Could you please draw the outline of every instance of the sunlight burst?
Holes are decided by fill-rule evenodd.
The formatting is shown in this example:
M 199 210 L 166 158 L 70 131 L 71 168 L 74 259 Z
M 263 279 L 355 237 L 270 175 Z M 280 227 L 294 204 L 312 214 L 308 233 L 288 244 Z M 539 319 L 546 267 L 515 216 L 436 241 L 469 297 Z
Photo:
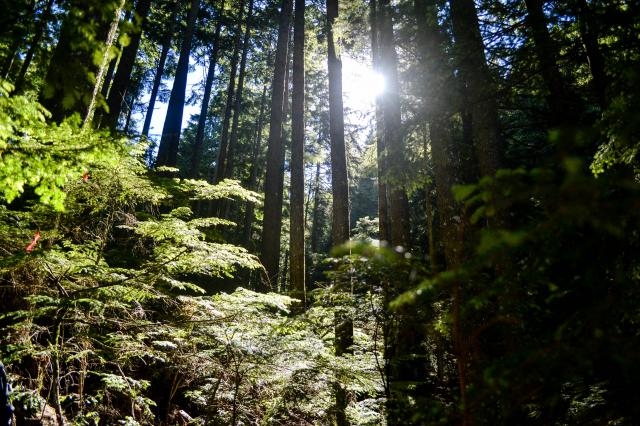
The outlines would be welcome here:
M 375 72 L 367 63 L 360 62 L 347 56 L 343 57 L 343 84 L 344 102 L 346 107 L 352 110 L 361 111 L 369 110 L 373 107 L 376 97 L 384 91 L 385 83 L 384 77 L 379 73 Z

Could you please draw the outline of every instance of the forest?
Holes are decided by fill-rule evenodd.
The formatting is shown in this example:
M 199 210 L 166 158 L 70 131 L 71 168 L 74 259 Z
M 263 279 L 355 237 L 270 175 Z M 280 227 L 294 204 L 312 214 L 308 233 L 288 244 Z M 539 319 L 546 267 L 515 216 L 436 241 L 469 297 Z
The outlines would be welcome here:
M 0 0 L 0 425 L 510 425 L 640 425 L 640 206 L 640 2 L 623 0 Z

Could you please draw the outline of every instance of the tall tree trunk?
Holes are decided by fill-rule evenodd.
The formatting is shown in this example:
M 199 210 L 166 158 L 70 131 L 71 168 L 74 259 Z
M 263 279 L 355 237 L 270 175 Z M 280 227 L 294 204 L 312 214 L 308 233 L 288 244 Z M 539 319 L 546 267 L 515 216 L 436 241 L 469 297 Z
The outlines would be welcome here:
M 429 257 L 429 265 L 431 274 L 437 274 L 439 269 L 438 262 L 438 252 L 436 249 L 436 238 L 436 231 L 434 226 L 435 218 L 435 214 L 431 200 L 431 193 L 433 186 L 430 182 L 425 185 L 424 189 L 425 195 L 424 199 L 425 203 L 425 218 L 427 221 L 427 254 Z M 430 126 L 425 122 L 422 132 L 422 148 L 424 153 L 425 163 L 425 170 L 428 170 L 430 163 L 433 163 L 433 155 L 430 148 Z M 444 130 L 446 137 L 444 142 L 453 142 L 450 131 L 450 126 L 445 126 Z M 446 124 L 448 124 L 448 117 L 441 109 L 443 118 Z M 423 16 L 418 14 L 420 7 L 415 7 L 416 16 Z M 414 4 L 418 3 L 423 0 L 414 0 Z M 431 117 L 428 122 L 434 121 Z
M 278 289 L 280 293 L 286 293 L 288 288 L 287 287 L 287 280 L 289 268 L 289 262 L 290 254 L 288 250 L 286 250 L 284 255 L 282 273 L 280 276 L 281 280 L 280 285 Z
M 309 178 L 307 188 L 305 193 L 304 212 L 304 220 L 305 230 L 308 225 L 309 217 L 309 212 L 311 205 L 313 194 L 313 190 L 314 180 Z M 305 162 L 305 176 L 307 168 Z
M 256 124 L 255 139 L 250 168 L 251 168 L 250 176 L 248 184 L 248 188 L 251 190 L 256 191 L 259 171 L 258 160 L 261 147 L 263 126 L 264 112 L 266 100 L 267 86 L 264 85 L 261 97 L 259 114 Z M 245 214 L 243 237 L 243 246 L 248 249 L 251 239 L 251 232 L 253 224 L 254 214 L 255 207 L 253 203 L 247 203 Z
M 499 130 L 495 88 L 487 64 L 484 51 L 484 45 L 481 35 L 474 0 L 451 0 L 451 12 L 455 42 L 455 53 L 460 74 L 468 92 L 473 125 L 472 128 L 474 144 L 481 174 L 493 176 L 500 166 L 502 155 L 502 143 Z
M 190 176 L 194 179 L 198 177 L 204 142 L 204 134 L 209 110 L 212 87 L 214 80 L 219 51 L 219 46 L 220 34 L 222 26 L 225 3 L 223 0 L 220 5 L 213 41 L 213 47 L 210 56 L 209 68 L 207 74 L 205 84 L 205 89 L 203 97 L 198 121 L 191 162 Z
M 38 22 L 36 30 L 30 46 L 26 54 L 15 83 L 16 92 L 21 92 L 24 84 L 26 74 L 34 57 L 36 52 L 39 48 L 42 40 L 46 33 L 47 26 L 52 14 L 52 10 L 55 0 L 48 0 L 44 10 L 40 19 Z
M 108 38 L 114 14 L 119 7 L 120 2 L 111 1 L 106 3 L 98 2 L 86 2 L 82 0 L 67 0 L 69 10 L 62 23 L 57 45 L 54 50 L 40 94 L 40 103 L 51 112 L 53 121 L 58 122 L 77 112 L 84 117 L 93 98 L 93 90 L 96 86 L 96 81 L 92 79 L 90 75 L 97 75 L 101 70 L 94 65 L 93 59 L 95 52 L 104 49 L 104 43 Z M 79 39 L 86 41 L 78 44 Z M 87 38 L 87 32 L 92 36 Z
M 116 129 L 122 108 L 130 85 L 131 77 L 141 40 L 144 26 L 151 7 L 151 0 L 138 0 L 135 10 L 134 20 L 135 24 L 132 31 L 129 33 L 130 39 L 129 45 L 124 48 L 113 81 L 107 100 L 108 111 L 104 117 L 103 124 L 112 130 Z
M 453 72 L 448 66 L 444 50 L 443 35 L 437 23 L 437 8 L 435 0 L 414 0 L 414 6 L 415 14 L 419 22 L 423 21 L 427 23 L 421 26 L 418 35 L 418 42 L 421 47 L 419 59 L 425 69 L 425 74 L 430 76 L 432 80 L 428 82 L 423 96 L 428 109 L 428 117 L 432 160 L 434 165 L 438 207 L 441 219 L 442 237 L 446 253 L 447 265 L 449 269 L 456 267 L 451 261 L 461 255 L 452 253 L 459 244 L 456 228 L 461 214 L 460 207 L 453 195 L 452 188 L 455 184 L 462 183 L 460 175 L 460 161 L 461 155 L 459 145 L 453 140 L 451 118 L 454 106 L 447 104 L 447 100 L 452 94 L 445 89 L 455 87 Z
M 438 115 L 431 118 L 430 123 L 431 150 L 434 164 L 438 207 L 440 220 L 441 236 L 445 250 L 445 256 L 447 269 L 454 269 L 460 266 L 463 253 L 463 243 L 461 236 L 463 226 L 461 216 L 461 208 L 453 196 L 453 186 L 460 183 L 459 168 L 459 150 L 453 140 L 451 133 L 449 118 L 443 115 Z
M 22 7 L 17 8 L 17 10 L 3 10 L 0 16 L 0 34 L 3 40 L 11 40 L 11 43 L 5 51 L 5 55 L 0 68 L 0 78 L 5 79 L 9 79 L 15 62 L 19 55 L 23 43 L 28 36 L 29 26 L 24 24 L 35 19 L 38 1 L 30 1 L 28 2 L 23 2 Z M 3 5 L 7 9 L 13 4 L 5 2 Z M 19 22 L 24 23 L 20 25 L 15 25 Z
M 134 110 L 137 98 L 137 93 L 135 94 L 131 93 L 127 96 L 129 97 L 129 102 L 125 103 L 125 104 L 127 108 L 127 113 L 125 121 L 125 124 L 123 128 L 123 132 L 126 134 L 129 134 L 130 126 L 131 124 L 132 114 Z
M 242 110 L 244 83 L 246 72 L 247 61 L 250 44 L 253 8 L 254 0 L 249 0 L 246 22 L 246 27 L 244 37 L 238 77 L 238 82 L 234 105 L 230 139 L 228 149 L 227 164 L 225 170 L 225 177 L 229 178 L 233 178 L 235 157 L 235 152 L 238 142 L 239 122 Z
M 195 28 L 200 5 L 200 0 L 191 0 L 191 5 L 187 19 L 187 27 L 185 31 L 173 86 L 169 102 L 156 162 L 156 166 L 166 166 L 175 167 L 177 164 L 177 159 L 184 106 L 189 62 L 192 40 Z
M 305 115 L 304 107 L 305 99 L 305 0 L 295 0 L 293 71 L 292 112 L 292 138 L 291 153 L 290 228 L 290 280 L 292 295 L 302 301 L 306 307 L 305 268 L 305 245 L 304 236 L 305 232 L 304 209 L 304 161 Z
M 398 76 L 398 62 L 394 38 L 392 7 L 389 0 L 379 0 L 377 11 L 378 17 L 377 21 L 380 70 L 385 77 L 386 84 L 385 91 L 381 97 L 384 148 L 386 148 L 386 164 L 388 179 L 387 191 L 389 204 L 390 240 L 392 245 L 407 250 L 410 241 L 409 228 L 408 201 L 402 180 L 406 166 L 405 150 L 406 150 L 401 121 L 400 86 Z M 387 317 L 385 336 L 385 370 L 387 377 L 387 416 L 390 424 L 407 422 L 407 398 L 417 390 L 412 390 L 406 384 L 420 382 L 424 376 L 424 362 L 415 354 L 420 354 L 424 334 L 420 325 L 420 317 L 415 307 L 408 307 L 395 313 L 395 321 Z M 401 292 L 408 289 L 407 282 L 383 283 L 383 293 L 385 306 L 388 313 L 390 302 Z
M 3 36 L 8 35 L 12 38 L 12 43 L 7 50 L 0 72 L 0 78 L 9 79 L 15 61 L 18 56 L 21 46 L 28 34 L 24 31 L 29 27 L 23 25 L 17 26 L 14 24 L 19 20 L 23 20 L 26 22 L 33 20 L 36 10 L 37 2 L 33 1 L 30 5 L 24 16 L 9 14 L 8 15 L 9 19 L 6 19 L 7 13 L 2 14 L 4 19 L 0 23 L 0 32 Z
M 460 205 L 455 200 L 452 189 L 454 185 L 461 183 L 460 161 L 461 151 L 452 136 L 451 121 L 452 107 L 445 102 L 451 95 L 445 92 L 445 88 L 455 87 L 453 73 L 447 64 L 447 59 L 444 53 L 443 33 L 438 24 L 436 2 L 432 0 L 414 0 L 415 12 L 418 20 L 426 22 L 421 28 L 419 35 L 419 42 L 422 47 L 421 62 L 426 64 L 426 70 L 432 79 L 425 92 L 425 101 L 430 104 L 429 119 L 431 150 L 434 167 L 438 209 L 440 221 L 440 234 L 443 241 L 447 269 L 454 270 L 461 266 L 464 253 L 464 216 Z M 470 422 L 467 394 L 467 349 L 461 323 L 460 305 L 461 293 L 460 283 L 456 281 L 452 285 L 453 336 L 463 412 L 462 424 L 467 426 Z
M 238 12 L 238 22 L 234 42 L 234 49 L 230 63 L 229 80 L 227 90 L 227 96 L 222 126 L 217 162 L 215 170 L 214 184 L 223 180 L 226 174 L 227 161 L 229 142 L 229 132 L 232 114 L 234 107 L 234 103 L 236 88 L 236 78 L 242 38 L 242 19 L 244 12 L 244 0 L 240 0 Z
M 548 102 L 550 106 L 550 118 L 549 122 L 553 125 L 568 124 L 575 124 L 577 119 L 576 98 L 569 90 L 559 70 L 557 61 L 558 55 L 558 50 L 551 38 L 547 26 L 547 20 L 543 11 L 544 0 L 525 0 L 527 11 L 526 23 L 530 30 L 534 43 L 536 52 L 540 65 L 540 71 L 548 91 Z
M 285 86 L 286 82 L 285 77 L 288 66 L 288 53 L 289 31 L 292 9 L 292 0 L 282 0 L 272 88 L 271 107 L 267 153 L 267 163 L 264 192 L 265 196 L 262 241 L 261 260 L 266 270 L 269 282 L 277 283 L 280 251 L 280 237 L 281 227 L 277 225 L 281 221 L 282 209 L 281 195 L 277 194 L 281 192 L 284 165 L 282 160 L 284 151 L 282 136 Z
M 344 133 L 344 113 L 342 93 L 342 64 L 339 52 L 334 37 L 334 25 L 339 13 L 338 0 L 327 0 L 327 32 L 328 54 L 329 102 L 330 135 L 331 147 L 331 170 L 333 199 L 332 210 L 332 243 L 335 247 L 348 241 L 350 236 L 349 215 L 349 195 L 345 140 Z M 335 312 L 335 334 L 334 347 L 336 356 L 341 356 L 351 352 L 350 348 L 353 344 L 353 320 L 342 313 Z M 338 426 L 348 425 L 346 414 L 347 400 L 347 391 L 341 383 L 337 382 L 334 385 L 336 422 Z M 343 291 L 344 283 L 336 283 L 338 291 Z
M 382 97 L 382 103 L 384 127 L 384 142 L 387 155 L 387 166 L 392 179 L 387 188 L 389 204 L 391 243 L 395 246 L 399 246 L 406 249 L 409 243 L 409 227 L 408 204 L 406 193 L 402 185 L 396 182 L 402 175 L 406 163 L 405 156 L 405 146 L 401 126 L 400 93 L 397 65 L 397 56 L 394 45 L 393 24 L 391 8 L 389 0 L 381 0 L 379 9 L 379 29 L 380 33 L 379 42 L 379 50 L 381 70 L 386 80 L 385 92 Z
M 431 195 L 433 188 L 432 183 L 427 183 L 424 188 L 425 194 L 425 212 L 427 239 L 427 245 L 426 249 L 429 259 L 430 273 L 435 275 L 439 272 L 440 266 L 438 263 L 439 254 L 436 246 L 436 241 L 440 241 L 441 235 L 437 234 L 435 223 L 435 211 Z M 428 170 L 429 166 L 433 163 L 433 156 L 431 150 L 429 123 L 425 123 L 422 131 L 423 135 L 423 150 L 425 157 L 425 170 Z M 419 8 L 415 8 L 416 12 L 420 10 Z M 413 2 L 417 4 L 420 0 Z M 445 130 L 450 130 L 450 128 L 445 128 Z M 450 141 L 453 142 L 453 137 Z M 420 16 L 416 13 L 416 16 Z
M 108 33 L 106 43 L 105 43 L 103 56 L 97 75 L 92 95 L 83 124 L 85 128 L 91 125 L 94 115 L 97 103 L 98 97 L 100 93 L 106 72 L 108 67 L 110 50 L 113 45 L 116 36 L 121 13 L 125 5 L 125 0 L 120 0 L 119 5 L 115 12 L 115 16 Z
M 577 0 L 577 11 L 580 35 L 584 45 L 588 60 L 593 81 L 592 83 L 598 101 L 602 109 L 605 109 L 607 105 L 607 80 L 605 68 L 605 61 L 600 48 L 598 40 L 599 36 L 598 24 L 592 10 L 586 0 Z
M 376 99 L 375 106 L 375 129 L 377 156 L 378 188 L 379 239 L 382 244 L 391 244 L 391 229 L 389 209 L 389 193 L 386 181 L 388 176 L 386 143 L 385 138 L 384 105 L 381 93 Z M 389 384 L 391 376 L 391 363 L 394 352 L 393 339 L 391 333 L 393 325 L 393 320 L 390 314 L 389 304 L 391 299 L 391 288 L 389 280 L 383 279 L 380 283 L 382 289 L 384 310 L 383 315 L 383 325 L 382 330 L 384 346 L 384 364 L 383 371 L 385 376 L 384 389 L 387 403 L 386 416 L 388 424 L 393 424 L 392 397 L 391 388 Z M 373 69 L 381 73 L 384 69 L 381 63 L 381 8 L 378 0 L 370 0 L 369 9 L 369 18 Z
M 331 144 L 331 160 L 333 203 L 332 214 L 332 239 L 333 245 L 339 245 L 345 243 L 349 238 L 349 199 L 345 141 L 344 132 L 344 113 L 342 93 L 342 62 L 335 43 L 333 25 L 338 16 L 338 0 L 327 0 L 327 18 L 328 26 L 327 31 L 328 53 L 329 101 L 330 138 Z
M 236 156 L 235 152 L 238 146 L 239 130 L 239 125 L 240 117 L 242 113 L 244 84 L 246 73 L 247 62 L 250 44 L 253 8 L 253 0 L 250 0 L 246 20 L 246 27 L 244 35 L 243 44 L 238 77 L 238 81 L 234 104 L 230 138 L 229 142 L 226 166 L 225 169 L 225 178 L 233 179 Z M 232 204 L 229 200 L 224 200 L 223 217 L 230 217 L 230 211 Z
M 285 86 L 283 112 L 283 124 L 281 137 L 283 145 L 283 148 L 281 152 L 280 164 L 282 164 L 281 173 L 278 179 L 279 184 L 278 197 L 278 203 L 281 207 L 279 211 L 279 215 L 276 222 L 279 229 L 282 227 L 282 208 L 284 201 L 284 180 L 285 172 L 284 167 L 287 149 L 290 149 L 290 129 L 287 125 L 290 119 L 290 98 L 291 82 L 292 66 L 293 44 L 293 29 L 291 26 L 289 36 L 289 42 L 287 60 L 287 66 L 285 74 Z
M 387 188 L 386 180 L 387 176 L 385 143 L 384 138 L 384 127 L 381 100 L 379 95 L 375 101 L 375 134 L 377 153 L 378 195 L 379 240 L 383 243 L 389 243 L 391 239 L 390 230 L 389 210 Z M 377 72 L 380 72 L 379 39 L 377 0 L 370 0 L 370 28 L 372 60 L 373 69 Z
M 438 256 L 438 251 L 436 248 L 436 243 L 437 239 L 435 227 L 435 214 L 431 197 L 431 185 L 427 185 L 425 189 L 425 207 L 427 226 L 427 251 L 429 258 L 430 272 L 434 274 L 439 273 Z
M 115 71 L 118 64 L 122 55 L 122 50 L 119 50 L 118 54 L 110 61 L 108 69 L 105 78 L 101 91 L 103 98 L 107 99 L 108 97 Z M 125 23 L 130 22 L 133 11 L 130 9 L 128 9 L 121 23 Z
M 22 42 L 22 38 L 16 38 L 13 43 L 9 49 L 9 54 L 5 57 L 2 68 L 0 72 L 0 77 L 4 79 L 8 79 L 11 70 L 13 66 L 14 61 L 18 54 L 18 50 Z
M 321 163 L 317 161 L 316 168 L 314 190 L 314 197 L 312 213 L 313 215 L 311 231 L 311 238 L 310 249 L 312 253 L 318 253 L 320 224 L 319 225 L 320 205 L 320 179 Z
M 120 55 L 118 53 L 109 63 L 109 65 L 101 91 L 103 98 L 108 98 L 110 87 Z
M 180 3 L 175 1 L 168 28 L 163 41 L 161 53 L 158 62 L 146 114 L 143 126 L 142 135 L 148 138 L 151 122 L 155 108 L 155 104 L 161 83 L 165 65 L 171 45 L 171 41 L 174 35 L 176 23 L 176 16 Z

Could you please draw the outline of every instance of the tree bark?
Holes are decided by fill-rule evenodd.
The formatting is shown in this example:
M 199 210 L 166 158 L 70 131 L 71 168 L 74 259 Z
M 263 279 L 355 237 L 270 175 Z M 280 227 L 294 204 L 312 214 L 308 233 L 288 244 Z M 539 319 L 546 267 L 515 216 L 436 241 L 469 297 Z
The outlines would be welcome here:
M 16 79 L 15 88 L 16 92 L 22 92 L 26 74 L 34 57 L 36 52 L 40 46 L 40 43 L 46 32 L 47 25 L 52 15 L 52 10 L 55 0 L 48 0 L 44 10 L 40 19 L 38 22 L 36 30 L 30 46 L 26 54 L 23 62 Z
M 314 188 L 313 215 L 311 231 L 311 238 L 310 249 L 312 253 L 318 253 L 320 224 L 319 225 L 320 205 L 320 188 L 321 190 L 320 179 L 321 164 L 319 161 L 316 165 L 315 181 Z
M 527 11 L 526 23 L 529 28 L 534 42 L 536 54 L 540 65 L 540 72 L 548 91 L 547 97 L 550 108 L 549 122 L 553 125 L 573 124 L 577 121 L 576 98 L 569 90 L 558 68 L 558 50 L 549 33 L 547 26 L 547 20 L 543 11 L 544 0 L 525 0 Z
M 451 124 L 452 109 L 445 99 L 452 97 L 444 89 L 454 87 L 453 71 L 448 67 L 444 51 L 442 31 L 438 24 L 436 3 L 432 0 L 414 0 L 415 12 L 418 20 L 425 22 L 418 35 L 419 42 L 422 47 L 420 60 L 426 67 L 427 73 L 433 80 L 428 84 L 424 100 L 430 105 L 429 120 L 431 151 L 435 172 L 438 211 L 440 220 L 440 234 L 443 241 L 447 270 L 454 270 L 461 266 L 464 253 L 464 222 L 462 208 L 455 200 L 452 189 L 454 185 L 461 183 L 460 161 L 461 155 L 460 148 L 453 138 Z M 452 287 L 452 298 L 453 334 L 462 408 L 462 424 L 467 426 L 470 422 L 467 392 L 467 350 L 462 329 L 460 309 L 461 301 L 461 290 L 459 282 L 453 282 Z
M 330 139 L 331 143 L 331 170 L 333 199 L 332 208 L 332 244 L 336 246 L 346 243 L 350 238 L 349 209 L 349 195 L 345 140 L 344 133 L 344 113 L 342 93 L 342 64 L 339 52 L 334 37 L 334 25 L 339 13 L 339 7 L 338 0 L 327 0 L 327 32 L 328 54 L 329 102 Z M 353 344 L 353 320 L 346 315 L 335 312 L 335 330 L 334 349 L 337 357 L 351 352 L 350 348 Z M 347 391 L 340 382 L 334 383 L 336 425 L 349 425 L 346 415 L 347 399 Z M 338 291 L 344 291 L 344 283 L 335 282 Z
M 198 178 L 201 159 L 204 142 L 204 134 L 209 110 L 212 87 L 214 80 L 219 51 L 219 42 L 225 4 L 223 0 L 220 5 L 213 41 L 213 47 L 210 56 L 209 68 L 206 76 L 205 87 L 199 116 L 191 161 L 190 177 L 194 179 Z
M 389 204 L 390 222 L 390 237 L 392 245 L 406 249 L 409 244 L 409 225 L 408 202 L 405 190 L 400 182 L 406 164 L 405 155 L 405 146 L 401 126 L 400 91 L 397 67 L 397 56 L 394 45 L 393 24 L 391 9 L 389 0 L 381 0 L 379 11 L 380 16 L 379 25 L 380 36 L 379 41 L 379 49 L 381 70 L 386 80 L 385 92 L 382 97 L 382 103 L 384 127 L 384 142 L 387 154 L 387 166 L 389 170 L 390 181 L 387 187 Z
M 112 130 L 116 129 L 125 99 L 130 85 L 131 77 L 141 40 L 144 26 L 151 7 L 151 0 L 138 0 L 135 11 L 134 18 L 135 23 L 132 32 L 129 34 L 130 38 L 130 44 L 124 48 L 113 80 L 107 101 L 108 110 L 103 119 L 103 124 Z
M 111 25 L 104 48 L 103 58 L 98 71 L 92 95 L 83 124 L 83 128 L 87 128 L 91 125 L 94 116 L 98 98 L 100 94 L 105 75 L 108 67 L 109 59 L 109 52 L 114 43 L 118 28 L 121 12 L 125 5 L 125 0 L 120 0 L 119 5 L 115 12 L 115 16 Z
M 142 136 L 148 137 L 152 118 L 155 107 L 155 104 L 164 72 L 164 69 L 170 48 L 171 48 L 171 41 L 175 32 L 176 20 L 176 16 L 180 3 L 175 1 L 168 28 L 163 41 L 162 48 L 156 71 L 148 105 L 142 132 Z
M 132 116 L 132 114 L 136 104 L 138 93 L 130 93 L 126 96 L 129 98 L 129 102 L 124 101 L 127 108 L 127 113 L 125 121 L 125 124 L 123 128 L 123 134 L 129 134 Z
M 103 98 L 107 99 L 108 97 L 115 71 L 118 64 L 122 55 L 122 50 L 120 49 L 117 55 L 110 61 L 109 65 L 102 88 L 101 93 Z M 125 13 L 123 20 L 121 21 L 121 25 L 124 23 L 128 23 L 131 19 L 133 12 L 130 8 Z
M 119 59 L 119 54 L 110 61 L 109 65 L 101 91 L 102 96 L 106 99 L 108 96 L 112 79 Z
M 338 0 L 327 0 L 327 17 L 328 67 L 329 89 L 329 109 L 331 152 L 331 168 L 333 200 L 332 217 L 332 245 L 340 245 L 349 240 L 349 197 L 344 128 L 344 113 L 342 93 L 342 62 L 335 43 L 333 26 L 338 15 Z
M 377 154 L 378 194 L 379 239 L 382 244 L 387 244 L 391 241 L 390 230 L 389 210 L 386 178 L 387 180 L 386 154 L 384 136 L 384 127 L 381 100 L 379 95 L 375 101 L 375 134 Z M 374 71 L 380 72 L 380 65 L 378 15 L 378 11 L 377 0 L 370 0 L 370 31 L 371 41 L 372 63 Z
M 284 176 L 285 172 L 284 167 L 287 149 L 290 149 L 290 143 L 289 139 L 291 135 L 287 126 L 289 124 L 290 114 L 290 99 L 292 64 L 293 44 L 293 29 L 291 26 L 289 36 L 289 42 L 287 60 L 287 66 L 285 74 L 285 87 L 284 94 L 283 117 L 283 124 L 281 137 L 283 146 L 281 153 L 280 162 L 283 165 L 278 179 L 279 187 L 277 194 L 278 194 L 278 204 L 280 205 L 279 214 L 277 218 L 276 225 L 280 230 L 282 227 L 282 208 L 284 201 Z
M 18 54 L 18 50 L 22 42 L 21 38 L 15 39 L 9 50 L 9 54 L 5 57 L 0 75 L 4 79 L 8 79 L 11 70 L 13 66 L 14 61 Z
M 236 90 L 236 75 L 238 70 L 238 66 L 242 37 L 242 19 L 244 12 L 244 0 L 240 0 L 238 15 L 238 22 L 234 42 L 234 49 L 230 63 L 229 80 L 227 90 L 227 95 L 220 140 L 217 162 L 215 169 L 214 183 L 218 183 L 224 179 L 226 172 L 229 144 L 229 133 L 231 120 L 234 107 L 234 102 Z
M 306 307 L 305 269 L 305 245 L 304 236 L 305 232 L 304 213 L 304 161 L 305 115 L 304 107 L 305 99 L 305 0 L 295 0 L 293 71 L 292 112 L 292 141 L 291 150 L 290 229 L 290 282 L 293 297 L 300 299 Z
M 189 62 L 192 40 L 195 28 L 200 5 L 200 0 L 191 0 L 191 5 L 187 20 L 187 27 L 185 31 L 173 86 L 169 102 L 156 162 L 156 166 L 166 166 L 175 167 L 177 164 L 177 159 L 184 106 Z
M 12 43 L 6 51 L 6 55 L 3 60 L 0 72 L 0 78 L 9 79 L 15 61 L 20 51 L 21 46 L 28 34 L 28 26 L 24 25 L 14 25 L 20 21 L 27 22 L 33 20 L 36 10 L 37 2 L 34 1 L 24 5 L 24 9 L 20 7 L 20 10 L 5 11 L 0 18 L 0 34 L 4 37 L 11 37 Z
M 94 65 L 93 58 L 96 51 L 104 48 L 104 43 L 108 36 L 113 20 L 113 15 L 118 8 L 120 2 L 107 2 L 108 7 L 99 2 L 87 2 L 80 0 L 68 0 L 70 12 L 66 14 L 61 26 L 58 42 L 54 50 L 40 94 L 40 102 L 46 109 L 50 111 L 54 122 L 60 122 L 70 115 L 77 113 L 84 117 L 92 100 L 96 81 L 90 77 L 101 70 Z M 76 46 L 77 41 L 84 39 L 85 43 Z M 91 38 L 87 39 L 86 33 L 91 34 Z
M 460 220 L 461 213 L 459 204 L 455 200 L 452 190 L 453 186 L 462 182 L 460 175 L 460 162 L 461 154 L 458 144 L 453 140 L 451 119 L 453 108 L 445 101 L 452 96 L 445 89 L 453 87 L 453 71 L 448 66 L 442 43 L 443 37 L 440 28 L 437 23 L 437 8 L 434 0 L 414 0 L 414 9 L 418 20 L 428 23 L 421 26 L 418 35 L 418 40 L 421 47 L 419 59 L 425 69 L 425 73 L 431 77 L 424 94 L 424 100 L 428 108 L 429 131 L 432 159 L 434 166 L 438 208 L 440 217 L 440 222 L 448 269 L 455 268 L 458 264 L 451 264 L 453 259 L 460 258 L 459 254 L 454 253 L 460 244 L 456 227 Z
M 431 196 L 431 185 L 427 185 L 425 189 L 425 208 L 427 224 L 427 253 L 429 257 L 430 272 L 434 274 L 439 273 L 438 256 L 438 251 L 436 248 L 436 242 L 437 240 L 435 226 L 434 227 L 435 217 Z
M 268 283 L 272 282 L 277 284 L 280 250 L 280 242 L 282 199 L 281 191 L 284 165 L 282 160 L 284 151 L 282 136 L 285 86 L 286 82 L 285 77 L 288 66 L 288 51 L 289 31 L 292 9 L 292 0 L 282 0 L 272 88 L 270 121 L 267 154 L 267 165 L 264 190 L 265 196 L 261 260 L 267 272 Z
M 593 81 L 592 84 L 599 104 L 603 111 L 607 105 L 607 87 L 605 65 L 605 60 L 598 43 L 599 34 L 598 25 L 591 9 L 586 0 L 577 0 L 577 11 L 580 35 L 584 45 Z
M 290 255 L 289 250 L 285 251 L 283 263 L 283 269 L 282 267 L 283 272 L 280 276 L 281 280 L 278 290 L 281 293 L 287 293 L 287 279 L 289 267 L 289 261 Z
M 262 139 L 264 112 L 266 100 L 267 86 L 264 85 L 261 97 L 259 114 L 256 124 L 255 141 L 252 156 L 250 178 L 248 184 L 248 189 L 256 191 L 259 171 L 258 162 Z M 253 223 L 255 207 L 253 203 L 247 203 L 245 214 L 243 237 L 244 247 L 249 249 L 251 238 L 251 232 Z
M 451 0 L 451 12 L 455 42 L 455 53 L 460 74 L 468 92 L 473 126 L 472 125 L 473 140 L 481 174 L 492 176 L 500 166 L 502 157 L 502 142 L 499 131 L 498 116 L 495 88 L 487 64 L 484 51 L 485 47 L 481 35 L 474 0 Z
M 304 197 L 304 219 L 305 231 L 308 224 L 309 218 L 309 214 L 313 193 L 313 187 L 314 183 L 313 179 L 308 179 L 308 185 L 305 192 Z M 305 177 L 306 175 L 307 165 L 305 162 Z
M 234 105 L 230 139 L 228 149 L 227 164 L 225 170 L 225 176 L 233 179 L 235 159 L 235 152 L 238 143 L 239 121 L 242 109 L 244 84 L 251 34 L 253 7 L 254 1 L 250 0 L 247 13 L 246 26 L 244 37 L 238 77 L 238 82 Z

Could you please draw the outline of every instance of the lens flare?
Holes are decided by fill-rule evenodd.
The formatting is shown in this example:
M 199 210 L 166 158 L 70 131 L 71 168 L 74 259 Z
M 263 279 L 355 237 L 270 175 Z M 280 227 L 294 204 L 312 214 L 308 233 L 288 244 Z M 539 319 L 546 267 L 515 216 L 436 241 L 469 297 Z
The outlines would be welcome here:
M 376 97 L 383 93 L 385 88 L 385 80 L 383 75 L 374 71 L 369 64 L 361 62 L 347 56 L 343 57 L 343 87 L 345 106 L 351 110 L 360 111 L 364 111 L 371 110 L 375 102 Z

